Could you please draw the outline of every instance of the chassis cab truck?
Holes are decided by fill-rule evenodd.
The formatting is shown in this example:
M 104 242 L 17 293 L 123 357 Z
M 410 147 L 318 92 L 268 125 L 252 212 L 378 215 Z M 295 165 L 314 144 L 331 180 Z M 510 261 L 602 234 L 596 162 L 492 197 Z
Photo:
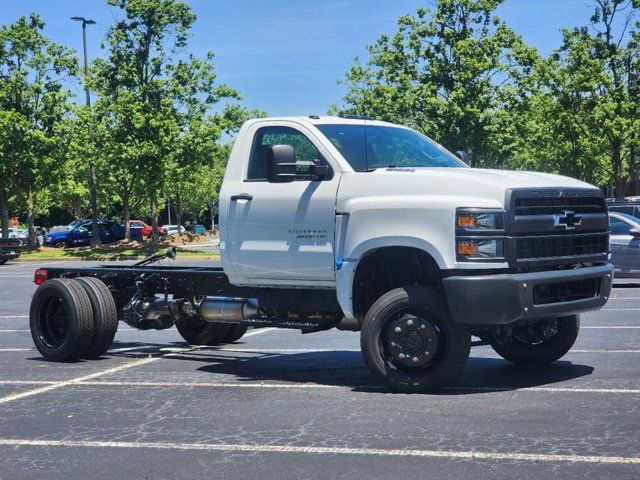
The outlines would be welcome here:
M 500 356 L 513 363 L 546 364 L 561 358 L 571 348 L 579 332 L 579 313 L 602 308 L 610 293 L 613 269 L 608 261 L 609 233 L 606 203 L 598 188 L 571 178 L 548 174 L 471 168 L 435 142 L 409 128 L 361 117 L 316 117 L 252 119 L 241 128 L 232 149 L 220 195 L 220 248 L 222 268 L 157 266 L 158 255 L 132 266 L 37 269 L 35 280 L 39 286 L 31 302 L 30 321 L 34 343 L 45 358 L 56 361 L 98 357 L 110 347 L 119 320 L 139 329 L 161 329 L 175 327 L 189 345 L 212 345 L 239 340 L 249 326 L 293 328 L 308 333 L 334 328 L 361 331 L 361 347 L 365 362 L 375 377 L 395 391 L 414 392 L 434 391 L 461 374 L 473 345 L 490 344 Z

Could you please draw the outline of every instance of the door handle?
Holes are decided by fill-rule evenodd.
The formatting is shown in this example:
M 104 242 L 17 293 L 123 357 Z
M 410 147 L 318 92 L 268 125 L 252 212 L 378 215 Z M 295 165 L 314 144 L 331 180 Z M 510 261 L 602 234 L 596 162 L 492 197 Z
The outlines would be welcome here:
M 232 195 L 230 199 L 232 200 L 230 201 L 236 201 L 240 200 L 251 201 L 253 198 L 253 196 L 249 194 L 243 194 Z

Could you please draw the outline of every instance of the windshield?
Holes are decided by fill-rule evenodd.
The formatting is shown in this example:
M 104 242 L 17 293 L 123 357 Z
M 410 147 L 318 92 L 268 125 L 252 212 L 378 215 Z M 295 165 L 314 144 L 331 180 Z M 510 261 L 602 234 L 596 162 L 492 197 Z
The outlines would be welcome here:
M 338 150 L 355 171 L 370 171 L 377 168 L 400 167 L 467 167 L 464 163 L 441 146 L 415 131 L 403 128 L 371 125 L 365 125 L 326 124 L 316 126 L 331 142 Z

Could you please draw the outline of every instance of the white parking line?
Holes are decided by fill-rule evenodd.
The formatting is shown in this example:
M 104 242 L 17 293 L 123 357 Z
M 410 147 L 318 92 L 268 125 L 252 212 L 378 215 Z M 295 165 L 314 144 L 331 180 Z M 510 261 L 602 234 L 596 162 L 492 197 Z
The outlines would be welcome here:
M 91 374 L 59 382 L 24 392 L 11 394 L 0 398 L 0 404 L 7 403 L 19 399 L 58 389 L 102 376 L 107 375 L 131 368 L 138 366 L 147 364 L 157 360 L 162 357 L 159 356 L 148 358 L 137 360 L 105 370 Z
M 1 317 L 0 315 L 0 319 L 4 319 L 21 318 L 29 318 L 29 315 L 2 315 Z
M 640 308 L 603 308 L 605 309 L 601 309 L 601 311 L 640 311 Z
M 172 349 L 172 352 L 168 354 L 161 354 L 157 356 L 141 359 L 137 359 L 125 364 L 91 374 L 71 379 L 58 382 L 39 388 L 20 393 L 10 394 L 4 397 L 0 397 L 0 404 L 11 402 L 11 401 L 47 392 L 93 379 L 98 377 L 107 375 L 138 366 L 144 365 L 153 362 L 162 358 L 176 353 L 185 352 L 200 347 L 189 347 L 176 351 Z M 259 333 L 265 333 L 270 329 L 261 329 L 251 333 L 256 336 Z
M 33 351 L 36 349 L 32 348 L 0 348 L 0 352 L 20 352 Z
M 601 464 L 640 464 L 640 457 L 607 456 L 589 455 L 571 455 L 469 451 L 401 449 L 388 449 L 304 446 L 261 444 L 218 444 L 196 443 L 141 442 L 50 440 L 8 439 L 0 439 L 0 445 L 7 446 L 27 446 L 95 448 L 145 449 L 191 451 L 211 451 L 259 453 L 279 453 L 302 454 L 363 456 L 406 457 L 439 458 L 467 460 L 491 460 L 564 463 L 575 462 Z
M 328 385 L 309 383 L 267 383 L 249 382 L 245 383 L 233 382 L 187 382 L 119 381 L 90 380 L 82 381 L 73 384 L 83 386 L 112 387 L 170 388 L 211 388 L 266 389 L 289 389 L 293 390 L 316 389 L 330 389 L 334 390 L 351 389 L 354 385 Z M 494 386 L 452 386 L 443 388 L 442 392 L 455 392 L 459 391 L 470 392 L 518 392 L 571 393 L 618 394 L 625 394 L 640 395 L 640 388 L 615 388 L 561 387 Z M 55 385 L 57 381 L 31 380 L 0 380 L 0 385 Z M 361 388 L 383 390 L 381 385 L 359 385 L 356 387 Z
M 580 329 L 640 329 L 640 326 L 623 326 L 620 325 L 616 326 L 580 326 Z

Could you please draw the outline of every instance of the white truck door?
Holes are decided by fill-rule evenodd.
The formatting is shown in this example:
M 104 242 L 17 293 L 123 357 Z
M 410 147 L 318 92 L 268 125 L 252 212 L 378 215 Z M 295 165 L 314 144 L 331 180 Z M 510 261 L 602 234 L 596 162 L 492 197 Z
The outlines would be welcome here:
M 339 176 L 337 168 L 327 160 L 329 154 L 313 134 L 296 123 L 271 125 L 258 122 L 246 138 L 253 139 L 249 157 L 245 162 L 242 177 L 225 186 L 225 191 L 230 199 L 227 218 L 227 242 L 228 256 L 235 274 L 247 278 L 249 284 L 259 278 L 261 284 L 270 279 L 277 285 L 289 281 L 320 281 L 333 282 L 335 278 L 334 238 L 335 220 L 335 207 Z M 297 180 L 285 183 L 270 183 L 267 178 L 267 152 L 270 145 L 292 145 L 297 160 L 318 160 L 329 165 L 329 174 L 322 180 Z

